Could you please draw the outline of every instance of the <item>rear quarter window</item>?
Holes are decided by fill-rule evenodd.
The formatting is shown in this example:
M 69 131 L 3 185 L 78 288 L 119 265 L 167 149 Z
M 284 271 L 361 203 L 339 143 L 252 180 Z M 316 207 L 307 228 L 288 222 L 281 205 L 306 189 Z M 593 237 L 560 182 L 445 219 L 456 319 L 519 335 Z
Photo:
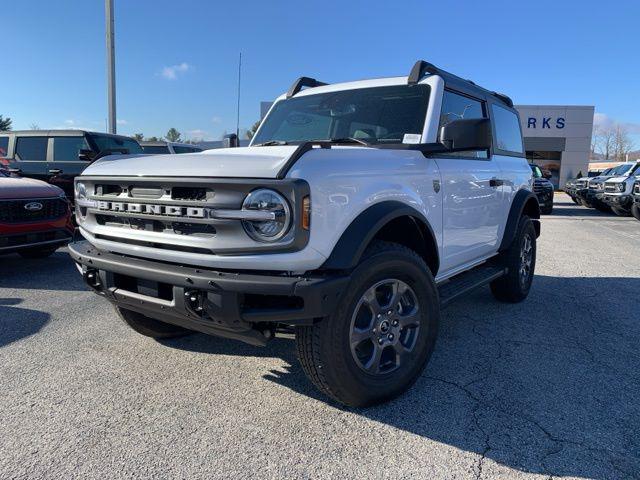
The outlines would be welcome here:
M 493 120 L 496 134 L 496 148 L 503 151 L 521 154 L 523 153 L 522 137 L 518 117 L 515 113 L 498 105 L 493 104 L 492 107 Z
M 37 137 L 19 137 L 16 139 L 15 156 L 17 160 L 28 161 L 46 161 L 47 151 L 48 137 Z
M 0 136 L 0 158 L 5 157 L 8 155 L 8 149 L 9 137 L 5 136 Z

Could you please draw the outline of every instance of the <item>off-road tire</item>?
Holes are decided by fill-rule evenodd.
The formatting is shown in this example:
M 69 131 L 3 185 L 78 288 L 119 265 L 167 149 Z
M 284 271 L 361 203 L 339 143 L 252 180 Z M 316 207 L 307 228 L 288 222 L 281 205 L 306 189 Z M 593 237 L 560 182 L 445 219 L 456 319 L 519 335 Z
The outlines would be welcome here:
M 298 357 L 306 375 L 320 391 L 340 403 L 354 407 L 363 407 L 383 402 L 399 395 L 408 389 L 418 378 L 429 360 L 435 345 L 440 314 L 438 293 L 432 274 L 421 257 L 410 249 L 395 243 L 376 241 L 365 253 L 362 260 L 352 273 L 351 279 L 332 315 L 309 326 L 296 327 L 296 344 Z M 419 331 L 408 359 L 391 372 L 372 374 L 362 369 L 355 360 L 351 349 L 352 318 L 365 292 L 386 279 L 397 279 L 409 286 L 415 294 L 418 307 L 418 319 Z
M 575 204 L 580 205 L 581 205 L 581 203 L 576 197 L 572 196 L 570 197 Z
M 114 308 L 122 320 L 130 327 L 139 334 L 156 339 L 165 339 L 183 336 L 194 332 L 179 326 L 159 321 L 135 311 L 129 310 L 119 307 Z
M 52 255 L 56 251 L 58 247 L 49 247 L 45 248 L 36 248 L 32 249 L 22 250 L 17 253 L 24 258 L 31 259 L 39 259 L 48 257 Z
M 638 220 L 640 221 L 640 203 L 637 203 L 637 202 L 633 204 L 631 210 L 632 215 Z
M 536 232 L 532 221 L 528 216 L 523 215 L 519 222 L 515 238 L 509 248 L 505 251 L 501 253 L 497 261 L 499 265 L 505 267 L 508 271 L 506 275 L 495 280 L 490 285 L 491 290 L 495 298 L 501 301 L 509 303 L 517 303 L 523 301 L 528 295 L 532 282 L 534 274 L 536 258 Z M 523 261 L 522 257 L 523 247 L 527 237 L 530 239 L 532 251 L 530 266 L 528 270 L 528 278 L 523 282 L 521 279 Z
M 616 215 L 624 217 L 628 217 L 631 216 L 631 212 L 627 210 L 622 209 L 617 207 L 613 207 L 612 205 L 611 209 Z
M 611 207 L 601 202 L 595 202 L 594 205 L 595 209 L 603 213 L 611 213 Z

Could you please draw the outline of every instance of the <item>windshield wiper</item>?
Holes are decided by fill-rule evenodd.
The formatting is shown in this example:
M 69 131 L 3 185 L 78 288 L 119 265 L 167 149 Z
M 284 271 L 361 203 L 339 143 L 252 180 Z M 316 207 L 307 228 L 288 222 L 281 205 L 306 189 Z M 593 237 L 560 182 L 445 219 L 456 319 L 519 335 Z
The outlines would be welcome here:
M 329 142 L 336 143 L 349 143 L 360 144 L 366 146 L 371 146 L 371 143 L 364 140 L 352 137 L 346 137 L 342 138 L 332 138 L 328 140 Z
M 253 145 L 254 146 L 279 146 L 288 145 L 289 143 L 285 141 L 279 140 L 270 140 L 272 141 L 268 141 L 261 143 Z

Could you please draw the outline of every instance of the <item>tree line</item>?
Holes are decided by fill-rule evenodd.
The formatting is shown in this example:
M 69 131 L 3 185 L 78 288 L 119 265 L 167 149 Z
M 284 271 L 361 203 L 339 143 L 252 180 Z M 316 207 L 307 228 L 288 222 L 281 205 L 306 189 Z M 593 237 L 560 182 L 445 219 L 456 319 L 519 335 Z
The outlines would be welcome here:
M 602 160 L 623 162 L 627 160 L 627 156 L 633 151 L 634 143 L 630 136 L 628 128 L 618 122 L 610 125 L 602 125 L 594 126 L 592 138 L 592 157 L 598 155 Z

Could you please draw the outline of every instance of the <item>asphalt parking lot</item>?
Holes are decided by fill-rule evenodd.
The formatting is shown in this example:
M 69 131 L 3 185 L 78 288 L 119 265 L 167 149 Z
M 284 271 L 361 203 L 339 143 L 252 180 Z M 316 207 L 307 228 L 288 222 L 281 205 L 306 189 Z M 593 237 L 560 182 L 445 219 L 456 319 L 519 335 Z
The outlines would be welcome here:
M 138 335 L 117 320 L 107 301 L 87 291 L 64 250 L 42 262 L 8 255 L 0 260 L 0 477 L 5 478 L 459 478 L 546 478 L 560 476 L 601 479 L 640 478 L 640 222 L 578 207 L 561 194 L 553 215 L 543 219 L 536 276 L 530 297 L 522 305 L 497 304 L 485 288 L 445 310 L 436 351 L 424 374 L 410 392 L 390 404 L 363 410 L 346 409 L 330 403 L 310 386 L 296 360 L 291 338 L 276 339 L 264 349 L 198 334 L 161 343 Z

